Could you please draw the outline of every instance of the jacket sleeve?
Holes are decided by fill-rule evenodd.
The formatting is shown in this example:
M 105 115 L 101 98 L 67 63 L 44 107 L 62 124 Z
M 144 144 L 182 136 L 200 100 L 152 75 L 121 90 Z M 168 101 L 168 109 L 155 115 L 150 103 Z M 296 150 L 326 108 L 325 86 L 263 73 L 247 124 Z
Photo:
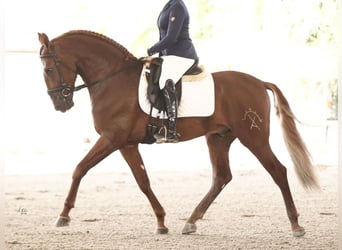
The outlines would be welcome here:
M 180 5 L 175 5 L 170 12 L 169 19 L 168 28 L 166 36 L 162 38 L 159 42 L 154 45 L 149 49 L 148 50 L 148 55 L 152 55 L 156 53 L 159 53 L 174 44 L 177 43 L 184 21 L 185 17 L 185 12 L 182 6 Z

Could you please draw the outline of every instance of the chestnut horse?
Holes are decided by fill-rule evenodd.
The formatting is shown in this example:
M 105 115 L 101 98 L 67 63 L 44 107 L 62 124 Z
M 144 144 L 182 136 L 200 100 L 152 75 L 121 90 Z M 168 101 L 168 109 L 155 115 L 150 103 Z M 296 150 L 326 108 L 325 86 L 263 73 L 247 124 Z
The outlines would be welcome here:
M 46 33 L 39 34 L 39 40 L 41 44 L 40 57 L 44 67 L 44 77 L 47 88 L 56 110 L 64 112 L 73 106 L 73 92 L 84 87 L 88 89 L 92 105 L 92 112 L 95 128 L 100 138 L 75 169 L 72 176 L 72 183 L 61 213 L 56 222 L 56 226 L 67 226 L 70 220 L 69 212 L 74 207 L 77 193 L 82 179 L 90 169 L 114 151 L 119 150 L 129 166 L 141 190 L 147 197 L 154 211 L 157 221 L 156 233 L 163 234 L 169 232 L 164 223 L 165 212 L 152 190 L 138 146 L 144 139 L 149 118 L 138 106 L 138 89 L 143 63 L 117 42 L 100 34 L 88 31 L 70 31 L 50 41 Z M 269 143 L 270 123 L 270 102 L 267 90 L 272 91 L 286 144 L 297 173 L 304 187 L 309 188 L 318 187 L 308 151 L 296 127 L 295 118 L 285 97 L 276 85 L 258 79 L 245 73 L 230 71 L 212 73 L 215 89 L 215 111 L 210 117 L 188 117 L 178 119 L 178 130 L 181 135 L 180 141 L 186 141 L 204 135 L 206 139 L 212 165 L 213 178 L 211 187 L 187 220 L 182 233 L 188 234 L 196 231 L 196 221 L 202 218 L 213 201 L 232 178 L 229 162 L 228 151 L 233 141 L 238 138 L 241 143 L 251 151 L 269 173 L 281 191 L 294 236 L 302 236 L 306 232 L 298 223 L 298 214 L 289 187 L 286 168 L 281 164 L 272 151 Z M 85 84 L 75 87 L 76 75 L 81 76 Z

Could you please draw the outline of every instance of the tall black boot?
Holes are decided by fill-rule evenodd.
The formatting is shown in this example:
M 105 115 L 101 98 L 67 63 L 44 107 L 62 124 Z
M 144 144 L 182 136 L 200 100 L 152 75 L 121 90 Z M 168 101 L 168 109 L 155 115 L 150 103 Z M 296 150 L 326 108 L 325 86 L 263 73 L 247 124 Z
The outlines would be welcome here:
M 162 90 L 165 99 L 167 114 L 169 123 L 168 127 L 167 140 L 169 142 L 178 142 L 179 138 L 179 136 L 176 130 L 177 119 L 177 115 L 178 101 L 176 93 L 175 84 L 171 79 L 167 80 L 164 88 L 163 91 Z

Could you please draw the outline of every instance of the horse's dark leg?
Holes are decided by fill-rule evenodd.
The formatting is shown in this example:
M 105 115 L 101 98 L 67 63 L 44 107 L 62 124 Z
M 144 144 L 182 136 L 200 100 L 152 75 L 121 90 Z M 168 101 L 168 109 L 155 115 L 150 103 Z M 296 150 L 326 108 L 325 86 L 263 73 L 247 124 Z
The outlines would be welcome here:
M 187 234 L 192 233 L 196 231 L 196 227 L 195 222 L 203 217 L 206 211 L 214 200 L 232 178 L 232 176 L 229 165 L 228 152 L 229 148 L 235 137 L 229 136 L 230 135 L 223 137 L 216 134 L 206 136 L 213 170 L 213 179 L 211 187 L 209 191 L 197 206 L 190 217 L 187 221 L 182 231 L 183 234 Z
M 61 226 L 68 226 L 70 219 L 69 214 L 70 210 L 74 207 L 77 193 L 82 177 L 87 173 L 89 169 L 90 169 L 107 156 L 111 153 L 116 150 L 116 149 L 109 140 L 105 136 L 101 136 L 94 146 L 88 153 L 85 157 L 77 166 L 73 174 L 72 179 L 72 183 L 68 194 L 64 204 L 64 208 L 56 222 L 56 226 L 60 227 Z
M 285 167 L 281 164 L 272 151 L 268 142 L 267 145 L 260 146 L 248 147 L 251 151 L 258 159 L 264 167 L 270 174 L 275 182 L 279 187 L 281 191 L 285 204 L 287 212 L 288 217 L 290 221 L 292 227 L 293 235 L 296 237 L 304 236 L 305 232 L 304 228 L 298 224 L 298 215 L 292 196 L 289 186 L 287 176 L 287 171 Z
M 163 208 L 151 189 L 150 183 L 142 158 L 138 149 L 138 145 L 134 145 L 132 146 L 128 146 L 119 150 L 129 165 L 138 184 L 143 193 L 146 195 L 151 204 L 157 218 L 157 225 L 156 234 L 164 234 L 168 233 L 168 228 L 164 224 L 164 219 L 166 214 Z

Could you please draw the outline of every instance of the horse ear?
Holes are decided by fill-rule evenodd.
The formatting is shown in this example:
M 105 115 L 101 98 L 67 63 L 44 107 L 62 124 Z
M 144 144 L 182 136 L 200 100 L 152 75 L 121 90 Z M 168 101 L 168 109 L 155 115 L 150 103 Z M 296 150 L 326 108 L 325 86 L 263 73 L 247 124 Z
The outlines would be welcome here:
M 49 40 L 48 36 L 44 33 L 38 33 L 39 40 L 42 46 L 43 46 L 47 49 L 48 49 L 49 41 Z

